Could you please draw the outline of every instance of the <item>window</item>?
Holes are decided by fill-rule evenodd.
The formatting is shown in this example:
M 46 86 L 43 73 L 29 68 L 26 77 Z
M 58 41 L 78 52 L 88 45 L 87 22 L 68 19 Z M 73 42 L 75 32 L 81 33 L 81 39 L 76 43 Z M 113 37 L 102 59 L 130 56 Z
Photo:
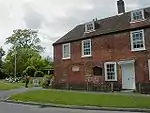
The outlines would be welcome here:
M 117 81 L 117 75 L 116 62 L 107 62 L 103 65 L 105 66 L 105 80 L 108 81 Z
M 88 22 L 90 23 L 85 24 L 85 31 L 86 33 L 91 32 L 95 30 L 95 26 L 94 21 L 92 22 Z
M 70 59 L 70 43 L 66 43 L 68 44 L 63 44 L 63 48 L 62 46 L 63 50 L 63 59 Z
M 144 10 L 142 9 L 140 10 L 132 11 L 131 14 L 131 21 L 137 21 L 144 20 Z
M 132 51 L 136 51 L 145 50 L 145 45 L 144 34 L 144 30 L 136 30 L 138 31 L 133 31 L 130 33 L 131 37 L 130 35 L 131 39 L 131 49 Z
M 91 39 L 86 39 L 88 40 L 83 40 L 82 43 L 82 57 L 86 57 L 91 56 Z
M 102 76 L 102 68 L 100 67 L 94 67 L 93 70 L 94 75 L 97 75 Z

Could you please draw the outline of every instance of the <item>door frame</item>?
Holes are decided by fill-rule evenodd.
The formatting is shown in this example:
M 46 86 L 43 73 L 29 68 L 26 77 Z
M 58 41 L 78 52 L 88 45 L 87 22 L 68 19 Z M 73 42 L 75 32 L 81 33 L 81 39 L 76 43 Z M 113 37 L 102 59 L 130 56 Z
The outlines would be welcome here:
M 130 88 L 134 90 L 136 89 L 136 85 L 135 74 L 135 60 L 125 60 L 123 61 L 119 61 L 118 63 L 121 67 L 122 81 L 123 84 L 123 77 L 122 70 L 122 66 L 128 64 L 132 64 L 133 66 L 133 72 L 134 76 L 133 74 L 134 78 L 134 82 L 133 80 L 134 84 L 133 82 L 133 88 Z M 122 87 L 123 89 L 123 85 L 122 83 Z

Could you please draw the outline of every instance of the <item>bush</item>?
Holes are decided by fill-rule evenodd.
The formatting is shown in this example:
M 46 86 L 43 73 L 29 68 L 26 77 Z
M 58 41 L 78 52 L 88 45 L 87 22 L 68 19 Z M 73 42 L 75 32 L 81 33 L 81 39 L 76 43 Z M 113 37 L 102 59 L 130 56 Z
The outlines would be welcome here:
M 25 71 L 25 73 L 28 73 L 26 74 L 33 77 L 36 71 L 35 67 L 33 66 L 28 66 Z
M 44 88 L 48 88 L 50 83 L 51 77 L 51 75 L 45 75 L 42 82 L 42 87 Z
M 25 69 L 22 73 L 22 77 L 26 76 L 27 74 Z
M 41 71 L 36 71 L 34 75 L 34 77 L 43 77 L 44 75 L 45 74 Z
M 143 94 L 150 94 L 150 83 L 141 83 L 140 86 L 140 92 Z
M 9 77 L 8 74 L 5 73 L 4 69 L 0 68 L 0 79 L 6 79 L 4 78 Z

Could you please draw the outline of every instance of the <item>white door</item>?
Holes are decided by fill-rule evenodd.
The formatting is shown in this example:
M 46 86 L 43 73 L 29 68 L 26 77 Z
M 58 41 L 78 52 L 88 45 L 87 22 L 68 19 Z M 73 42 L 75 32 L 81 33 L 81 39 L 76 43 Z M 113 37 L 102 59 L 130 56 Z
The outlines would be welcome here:
M 126 63 L 121 65 L 122 71 L 122 89 L 135 89 L 135 74 L 134 63 Z

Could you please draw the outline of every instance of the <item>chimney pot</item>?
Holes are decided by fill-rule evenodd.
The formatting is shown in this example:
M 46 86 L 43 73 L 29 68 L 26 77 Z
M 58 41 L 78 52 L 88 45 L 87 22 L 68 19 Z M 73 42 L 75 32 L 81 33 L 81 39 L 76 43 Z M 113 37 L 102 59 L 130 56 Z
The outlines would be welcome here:
M 125 13 L 125 4 L 123 0 L 118 0 L 117 3 L 118 10 L 118 14 L 123 13 Z

